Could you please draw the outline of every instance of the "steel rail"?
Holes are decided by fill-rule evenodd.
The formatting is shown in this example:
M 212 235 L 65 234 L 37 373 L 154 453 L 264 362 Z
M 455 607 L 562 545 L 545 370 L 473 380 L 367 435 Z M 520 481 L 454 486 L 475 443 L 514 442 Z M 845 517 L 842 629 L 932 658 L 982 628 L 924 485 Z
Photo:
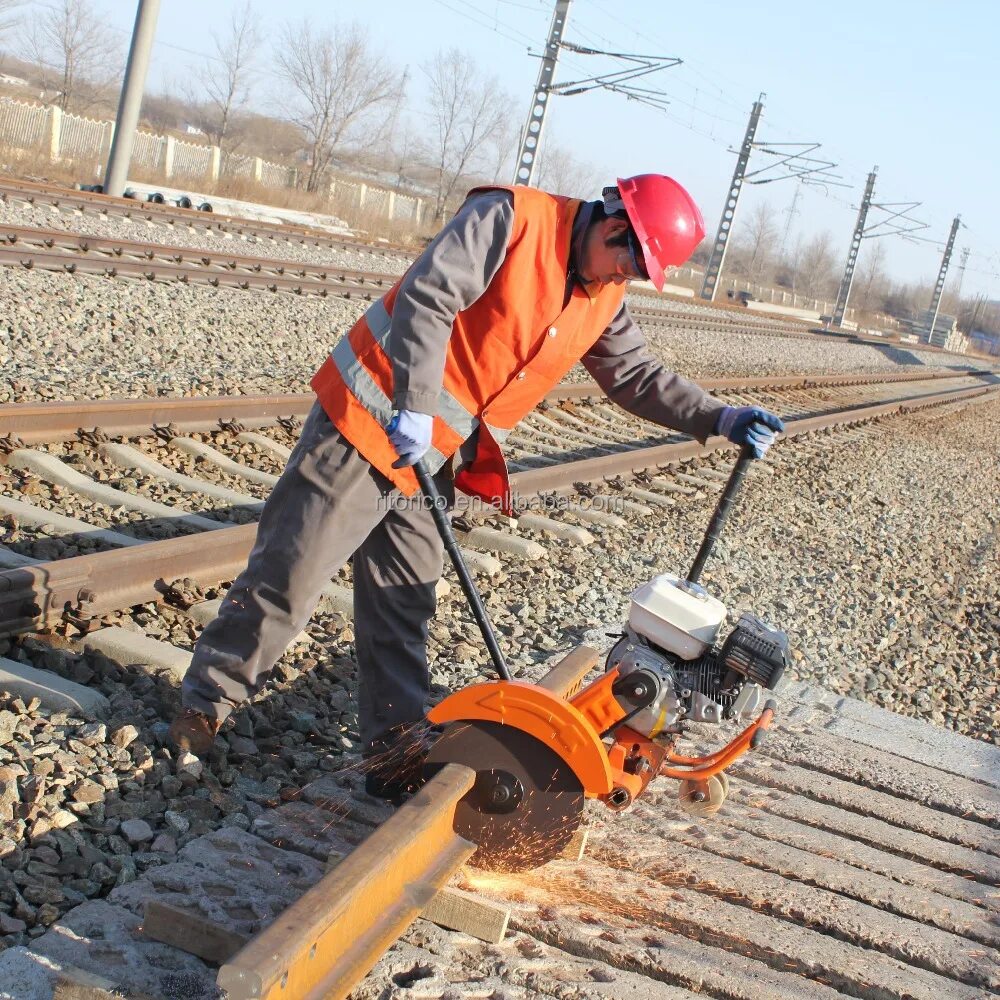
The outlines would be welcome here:
M 633 318 L 656 320 L 666 319 L 683 321 L 700 313 L 726 328 L 737 326 L 754 329 L 785 329 L 804 334 L 808 332 L 809 327 L 815 325 L 815 321 L 790 319 L 777 314 L 770 314 L 759 312 L 748 313 L 744 310 L 726 310 L 720 315 L 714 315 L 715 305 L 697 306 L 694 310 L 678 308 L 681 303 L 676 300 L 665 300 L 656 305 L 642 304 L 631 304 L 629 310 Z
M 19 180 L 0 179 L 0 198 L 13 197 L 33 204 L 39 201 L 57 206 L 67 205 L 77 210 L 171 224 L 181 223 L 190 227 L 289 241 L 309 242 L 317 246 L 327 246 L 385 255 L 414 256 L 413 248 L 395 244 L 374 245 L 335 234 L 321 228 L 288 223 L 272 223 L 214 212 L 209 213 L 167 205 L 81 191 L 58 185 Z
M 231 1000 L 343 1000 L 383 954 L 477 849 L 477 845 L 453 832 L 455 805 L 475 784 L 476 771 L 450 763 L 345 858 L 219 969 L 217 984 Z
M 476 849 L 476 845 L 456 835 L 453 828 L 455 805 L 473 786 L 476 772 L 462 765 L 449 764 L 342 861 L 219 969 L 217 984 L 233 1000 L 343 1000 Z M 561 697 L 570 697 L 597 663 L 598 651 L 582 645 L 570 652 L 537 683 Z
M 83 432 L 101 432 L 108 436 L 141 436 L 168 424 L 179 433 L 218 431 L 238 425 L 244 428 L 270 426 L 287 417 L 305 417 L 316 399 L 312 392 L 249 396 L 179 397 L 32 402 L 0 404 L 0 436 L 9 435 L 26 444 L 51 443 L 75 439 Z M 697 384 L 709 392 L 776 389 L 785 390 L 900 383 L 993 375 L 986 369 L 953 369 L 944 371 L 861 375 L 800 375 L 698 380 Z M 596 383 L 562 384 L 546 394 L 542 406 L 604 397 L 604 393 Z
M 150 280 L 171 280 L 183 283 L 206 284 L 214 286 L 314 294 L 322 296 L 333 295 L 349 298 L 356 295 L 366 300 L 381 296 L 385 290 L 382 278 L 376 275 L 374 279 L 360 272 L 354 277 L 345 276 L 339 279 L 321 278 L 308 274 L 298 277 L 235 271 L 227 267 L 210 268 L 188 264 L 177 264 L 155 260 L 139 261 L 116 257 L 112 260 L 104 260 L 86 255 L 71 256 L 59 251 L 34 248 L 23 249 L 0 245 L 0 265 L 73 274 L 79 273 L 103 277 L 135 277 Z
M 989 369 L 965 369 L 933 370 L 929 372 L 880 373 L 856 375 L 843 374 L 817 375 L 807 374 L 783 376 L 776 375 L 752 378 L 741 378 L 699 379 L 695 383 L 708 392 L 775 389 L 780 390 L 817 388 L 826 387 L 830 388 L 956 378 L 994 375 Z M 604 396 L 603 392 L 596 383 L 589 382 L 578 384 L 563 384 L 546 395 L 545 402 L 550 404 Z
M 162 600 L 170 582 L 185 576 L 206 584 L 234 578 L 244 567 L 256 534 L 257 524 L 248 524 L 54 561 L 0 572 L 0 636 L 53 626 L 66 617 L 91 618 L 138 604 Z M 610 456 L 579 460 L 545 468 L 516 473 L 509 478 L 516 498 L 571 489 L 575 483 L 592 483 L 734 448 L 725 438 L 715 436 L 706 442 L 688 441 L 633 450 Z M 835 426 L 863 423 L 878 417 L 973 398 L 996 390 L 976 387 L 901 401 L 854 407 L 816 417 L 795 418 L 786 422 L 786 436 L 792 437 Z
M 231 253 L 215 249 L 180 247 L 155 243 L 97 236 L 60 230 L 44 229 L 0 224 L 0 239 L 13 247 L 25 247 L 49 250 L 56 248 L 82 254 L 101 254 L 118 258 L 126 256 L 151 260 L 161 257 L 167 263 L 188 265 L 200 268 L 214 268 L 273 274 L 283 276 L 328 280 L 332 278 L 368 280 L 380 285 L 393 283 L 401 276 L 393 274 L 345 269 L 332 264 L 311 264 L 284 259 Z
M 634 473 L 648 471 L 696 457 L 702 457 L 717 451 L 736 450 L 736 446 L 722 436 L 712 436 L 703 444 L 693 440 L 632 450 L 613 455 L 581 460 L 520 472 L 510 477 L 514 494 L 524 496 L 570 489 L 577 483 L 591 483 Z M 785 437 L 796 437 L 815 431 L 842 425 L 862 423 L 898 412 L 908 412 L 927 407 L 974 397 L 996 390 L 984 386 L 904 400 L 846 408 L 818 416 L 798 418 L 785 421 Z

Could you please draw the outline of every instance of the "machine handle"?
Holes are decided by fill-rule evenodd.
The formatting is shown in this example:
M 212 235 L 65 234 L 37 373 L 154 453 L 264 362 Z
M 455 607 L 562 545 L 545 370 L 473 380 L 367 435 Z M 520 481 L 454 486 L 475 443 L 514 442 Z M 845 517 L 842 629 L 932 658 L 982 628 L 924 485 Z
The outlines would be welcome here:
M 742 484 L 754 455 L 752 448 L 748 445 L 744 445 L 718 502 L 691 568 L 687 575 L 688 582 L 697 584 L 705 564 L 722 532 L 736 494 Z
M 451 559 L 463 590 L 478 624 L 497 673 L 501 679 L 508 681 L 512 678 L 485 607 L 459 548 L 446 509 L 432 477 L 424 461 L 420 459 L 413 466 L 421 490 L 430 503 L 431 513 L 445 548 Z

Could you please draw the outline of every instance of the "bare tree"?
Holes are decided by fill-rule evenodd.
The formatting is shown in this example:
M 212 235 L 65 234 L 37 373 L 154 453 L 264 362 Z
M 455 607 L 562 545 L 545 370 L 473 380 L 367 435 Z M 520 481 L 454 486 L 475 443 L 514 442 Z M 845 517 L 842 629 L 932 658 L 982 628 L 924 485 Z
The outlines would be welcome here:
M 763 202 L 755 205 L 742 228 L 740 243 L 740 249 L 745 260 L 746 275 L 750 281 L 759 281 L 764 277 L 773 259 L 774 247 L 778 233 L 774 210 L 770 202 Z
M 498 88 L 496 78 L 482 76 L 471 57 L 455 48 L 439 51 L 431 61 L 421 67 L 428 80 L 427 102 L 431 136 L 430 144 L 437 172 L 435 204 L 435 220 L 443 217 L 446 205 L 462 176 L 471 172 L 487 142 L 502 125 L 507 98 Z
M 819 297 L 830 292 L 835 282 L 835 271 L 836 261 L 832 236 L 827 230 L 811 239 L 804 247 L 798 248 L 796 258 L 796 290 L 801 294 L 813 297 Z
M 409 122 L 402 122 L 394 132 L 389 153 L 389 160 L 392 164 L 392 169 L 396 176 L 395 187 L 400 188 L 406 184 L 414 155 L 420 145 L 420 139 Z
M 259 19 L 250 1 L 246 0 L 244 4 L 233 11 L 228 32 L 225 36 L 212 33 L 213 53 L 206 63 L 196 74 L 200 87 L 197 93 L 188 91 L 188 99 L 191 106 L 200 105 L 201 113 L 197 115 L 197 123 L 223 152 L 231 152 L 239 143 L 239 136 L 234 133 L 234 117 L 246 107 L 254 74 L 254 64 L 262 39 Z
M 511 106 L 505 102 L 497 107 L 500 119 L 496 128 L 487 143 L 488 164 L 486 170 L 493 182 L 508 183 L 514 172 L 514 158 L 518 148 L 520 136 L 520 127 Z
M 361 141 L 381 124 L 379 117 L 385 117 L 402 98 L 406 76 L 372 52 L 367 33 L 359 25 L 337 26 L 331 31 L 314 29 L 307 19 L 296 25 L 286 24 L 282 30 L 276 56 L 278 74 L 288 87 L 283 99 L 284 116 L 302 129 L 308 143 L 309 163 L 306 185 L 308 191 L 315 191 L 326 172 L 336 151 Z
M 85 111 L 100 101 L 101 94 L 120 73 L 121 57 L 119 46 L 108 33 L 99 16 L 86 0 L 62 0 L 51 7 L 47 6 L 36 12 L 26 36 L 26 57 L 39 64 L 44 90 L 55 90 L 57 105 L 64 111 Z
M 874 238 L 871 242 L 870 248 L 864 259 L 862 274 L 862 279 L 858 303 L 863 310 L 871 310 L 875 291 L 884 283 L 884 276 L 882 272 L 882 264 L 885 254 L 885 245 L 883 240 Z
M 577 160 L 569 150 L 553 141 L 546 140 L 540 152 L 534 183 L 537 187 L 553 193 L 584 198 L 596 198 L 606 184 L 613 182 L 613 176 L 602 172 L 588 162 Z

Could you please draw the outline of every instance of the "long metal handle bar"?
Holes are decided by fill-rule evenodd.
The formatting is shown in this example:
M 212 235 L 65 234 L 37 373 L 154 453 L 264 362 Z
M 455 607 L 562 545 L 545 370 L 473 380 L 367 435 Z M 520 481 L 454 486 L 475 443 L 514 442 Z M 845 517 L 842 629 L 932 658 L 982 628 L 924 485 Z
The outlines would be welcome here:
M 422 458 L 413 467 L 422 491 L 430 504 L 431 512 L 443 543 L 451 559 L 463 590 L 478 624 L 498 675 L 503 680 L 512 680 L 511 675 L 481 597 L 461 553 L 443 502 L 431 475 Z
M 697 583 L 707 560 L 713 550 L 728 517 L 735 496 L 743 482 L 753 457 L 752 449 L 748 446 L 744 446 L 723 491 L 686 580 L 692 583 Z

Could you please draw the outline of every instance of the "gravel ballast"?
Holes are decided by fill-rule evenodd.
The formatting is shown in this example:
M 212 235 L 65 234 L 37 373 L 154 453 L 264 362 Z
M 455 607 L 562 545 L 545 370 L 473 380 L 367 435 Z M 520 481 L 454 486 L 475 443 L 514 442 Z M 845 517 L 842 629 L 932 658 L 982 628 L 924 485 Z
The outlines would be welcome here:
M 728 604 L 730 625 L 742 610 L 753 610 L 790 631 L 794 653 L 793 676 L 999 745 L 997 516 L 981 499 L 1000 490 L 999 455 L 987 432 L 1000 415 L 1000 401 L 949 412 L 900 418 L 777 449 L 772 474 L 755 474 L 702 581 Z M 168 862 L 191 838 L 224 825 L 247 829 L 263 808 L 294 797 L 305 783 L 352 765 L 358 750 L 352 624 L 322 603 L 307 628 L 307 639 L 291 646 L 254 702 L 235 714 L 204 761 L 175 755 L 164 744 L 166 725 L 179 700 L 171 672 L 114 663 L 69 641 L 63 650 L 42 637 L 0 641 L 0 653 L 97 688 L 110 699 L 110 716 L 97 726 L 9 699 L 0 706 L 0 800 L 8 811 L 0 883 L 5 944 L 25 943 L 81 898 L 98 898 L 150 867 Z M 480 583 L 515 676 L 536 677 L 550 656 L 585 639 L 608 644 L 627 614 L 629 592 L 657 572 L 686 567 L 718 495 L 705 489 L 645 517 L 627 517 L 625 528 L 590 527 L 596 542 L 580 548 L 540 535 L 549 555 L 537 563 L 506 560 L 501 575 Z M 490 665 L 455 582 L 430 629 L 434 696 L 488 676 Z M 199 627 L 178 608 L 145 606 L 101 619 L 190 650 Z M 183 606 L 224 592 L 181 580 L 168 597 Z
M 0 325 L 0 402 L 54 399 L 304 392 L 333 344 L 368 306 L 367 300 L 330 298 L 254 290 L 246 291 L 126 279 L 73 276 L 3 266 L 0 270 L 0 297 L 7 304 Z M 971 359 L 895 347 L 781 337 L 759 333 L 712 333 L 697 330 L 694 320 L 690 326 L 666 330 L 652 321 L 643 326 L 654 350 L 668 366 L 688 377 L 751 376 L 782 372 L 840 373 L 912 370 L 913 365 L 969 367 Z M 570 377 L 578 381 L 589 377 L 579 365 Z
M 1000 745 L 998 632 L 1000 596 L 995 496 L 1000 495 L 1000 458 L 995 435 L 1000 403 L 993 402 L 948 413 L 906 416 L 804 444 L 785 442 L 748 488 L 702 581 L 729 605 L 731 624 L 742 610 L 754 610 L 791 633 L 795 677 Z M 180 702 L 171 672 L 119 664 L 81 648 L 78 635 L 0 639 L 0 654 L 96 688 L 109 698 L 109 716 L 95 723 L 0 695 L 0 947 L 27 943 L 78 902 L 103 898 L 147 869 L 171 862 L 191 839 L 222 826 L 248 830 L 264 809 L 294 798 L 306 783 L 353 765 L 358 749 L 352 625 L 322 603 L 307 628 L 308 638 L 291 646 L 254 702 L 235 714 L 204 761 L 175 755 L 165 744 L 166 725 Z M 58 275 L 0 267 L 0 292 L 7 306 L 0 332 L 1 400 L 302 391 L 330 345 L 366 305 L 362 302 Z M 524 532 L 547 547 L 547 558 L 529 564 L 506 559 L 500 576 L 480 581 L 515 675 L 534 678 L 553 653 L 621 627 L 631 591 L 659 571 L 685 569 L 691 559 L 718 494 L 702 490 L 648 516 L 626 516 L 625 528 L 587 525 L 597 540 L 583 548 Z M 646 332 L 666 362 L 688 376 L 757 375 L 782 371 L 881 371 L 967 360 L 901 349 L 683 329 L 660 334 L 652 323 Z M 488 676 L 489 661 L 454 577 L 430 630 L 434 695 Z M 98 624 L 122 626 L 190 650 L 200 629 L 180 608 L 146 606 L 107 616 Z M 94 461 L 106 480 L 184 506 L 191 497 Z M 178 606 L 221 596 L 225 589 L 180 580 L 168 596 Z M 58 491 L 28 475 L 3 488 L 16 496 L 27 481 L 41 504 L 64 510 Z M 102 517 L 128 533 L 137 518 L 90 503 L 78 505 L 77 517 Z M 61 553 L 54 540 L 30 537 L 24 554 Z M 205 476 L 203 465 L 173 455 L 174 467 Z M 65 445 L 50 449 L 83 464 L 81 447 Z M 166 462 L 169 450 L 150 443 L 148 450 Z M 229 438 L 205 435 L 206 442 L 224 448 Z M 236 487 L 217 472 L 205 478 Z

